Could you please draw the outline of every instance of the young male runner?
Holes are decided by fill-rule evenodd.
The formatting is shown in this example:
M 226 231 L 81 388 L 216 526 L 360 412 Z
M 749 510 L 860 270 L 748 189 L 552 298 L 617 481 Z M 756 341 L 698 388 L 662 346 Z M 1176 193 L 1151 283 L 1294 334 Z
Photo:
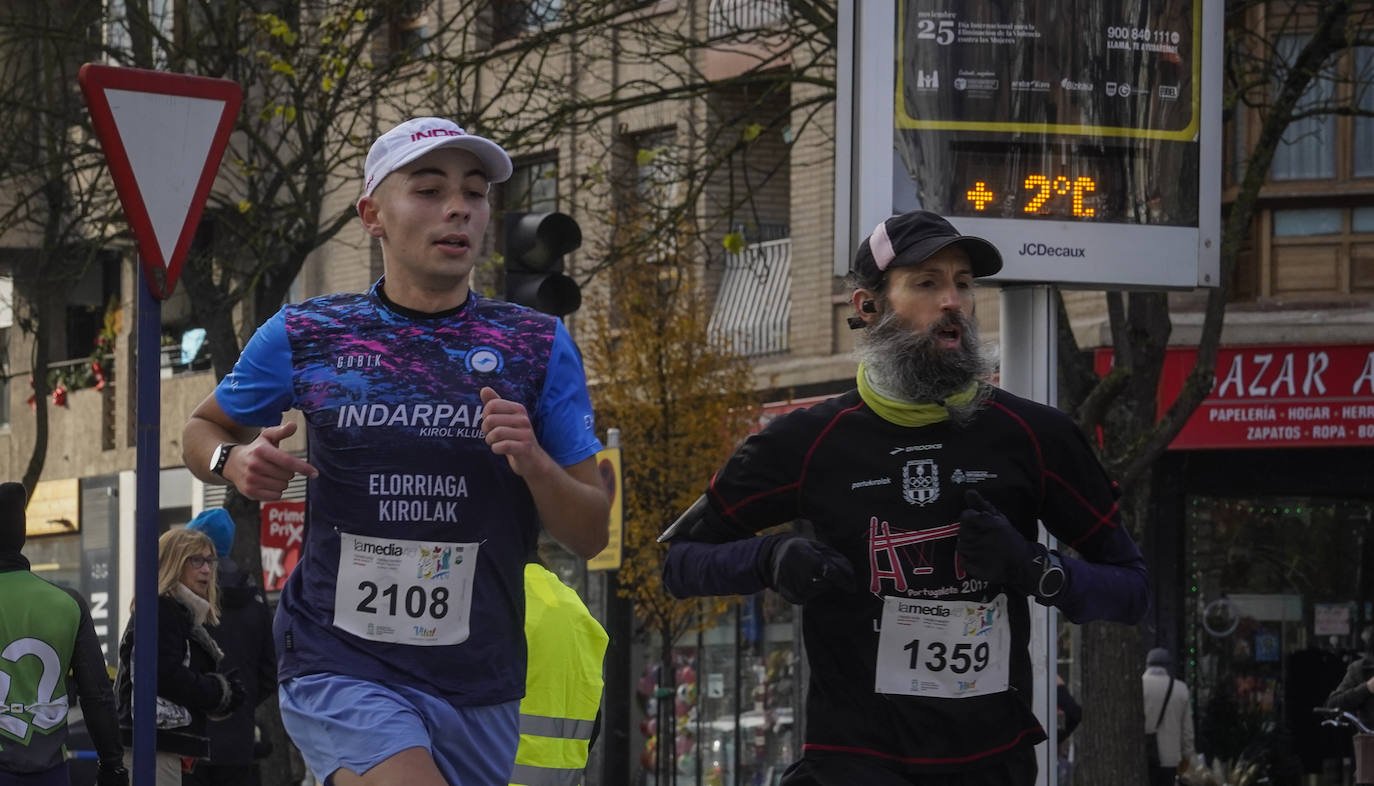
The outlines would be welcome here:
M 513 165 L 501 147 L 444 119 L 417 117 L 381 134 L 367 156 L 358 215 L 383 252 L 384 276 L 365 294 L 339 294 L 286 306 L 257 330 L 234 369 L 193 413 L 183 432 L 186 466 L 205 481 L 234 484 L 240 493 L 259 500 L 277 499 L 295 472 L 308 475 L 308 523 L 302 559 L 284 589 L 275 623 L 284 724 L 312 770 L 337 785 L 403 783 L 419 786 L 507 783 L 518 739 L 517 714 L 525 676 L 522 570 L 540 524 L 577 555 L 592 556 L 607 543 L 608 501 L 593 462 L 599 447 L 579 356 L 560 320 L 516 305 L 485 299 L 469 289 L 470 275 L 490 217 L 489 185 L 509 178 Z M 308 423 L 309 463 L 280 450 L 279 442 L 296 430 L 279 415 L 294 407 Z

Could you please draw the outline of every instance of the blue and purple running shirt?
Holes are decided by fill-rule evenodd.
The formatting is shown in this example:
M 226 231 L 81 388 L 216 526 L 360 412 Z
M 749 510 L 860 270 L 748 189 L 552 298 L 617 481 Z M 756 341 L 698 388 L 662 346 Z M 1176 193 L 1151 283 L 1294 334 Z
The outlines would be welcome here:
M 261 428 L 279 424 L 284 410 L 301 409 L 308 424 L 309 459 L 320 475 L 308 484 L 307 525 L 302 558 L 284 588 L 274 626 L 281 680 L 309 673 L 330 672 L 425 689 L 458 705 L 489 705 L 523 697 L 525 664 L 523 564 L 536 543 L 539 521 L 529 488 L 483 440 L 479 391 L 486 386 L 527 407 L 541 447 L 563 467 L 593 456 L 600 449 L 579 354 L 558 318 L 471 293 L 463 306 L 436 314 L 417 313 L 389 302 L 382 291 L 383 279 L 366 294 L 339 294 L 287 305 L 257 330 L 231 373 L 216 388 L 217 403 L 236 422 Z

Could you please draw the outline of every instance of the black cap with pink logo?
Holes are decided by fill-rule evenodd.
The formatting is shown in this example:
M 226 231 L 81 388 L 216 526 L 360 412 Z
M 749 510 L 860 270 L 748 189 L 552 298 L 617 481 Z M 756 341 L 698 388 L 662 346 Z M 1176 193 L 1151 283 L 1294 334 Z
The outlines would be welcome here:
M 889 268 L 919 264 L 947 246 L 957 246 L 969 255 L 974 277 L 990 276 L 1001 270 L 1003 263 L 1000 253 L 994 245 L 985 239 L 961 234 L 944 218 L 930 211 L 915 210 L 886 218 L 859 245 L 850 270 L 861 288 L 875 290 L 879 288 L 884 274 Z
M 468 133 L 454 122 L 438 117 L 420 117 L 403 122 L 383 134 L 373 144 L 365 161 L 363 197 L 370 196 L 382 180 L 389 174 L 433 150 L 449 147 L 470 151 L 478 158 L 488 179 L 494 183 L 505 182 L 513 172 L 512 162 L 504 149 L 491 140 Z

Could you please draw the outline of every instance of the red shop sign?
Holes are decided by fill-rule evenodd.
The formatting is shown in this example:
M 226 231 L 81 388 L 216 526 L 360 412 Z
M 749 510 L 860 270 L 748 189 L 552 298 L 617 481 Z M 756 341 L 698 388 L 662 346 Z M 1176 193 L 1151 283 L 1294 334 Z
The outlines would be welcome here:
M 1374 445 L 1374 345 L 1315 345 L 1289 344 L 1222 347 L 1218 352 L 1213 388 L 1170 445 L 1170 450 L 1235 448 L 1322 447 Z M 1158 400 L 1161 415 L 1176 398 L 1196 361 L 1197 351 L 1192 347 L 1170 347 L 1162 370 Z M 1095 369 L 1103 375 L 1111 368 L 1112 351 L 1108 347 L 1095 350 Z
M 300 501 L 274 501 L 261 503 L 260 522 L 261 552 L 264 590 L 280 591 L 299 560 L 302 547 L 305 524 L 305 503 Z

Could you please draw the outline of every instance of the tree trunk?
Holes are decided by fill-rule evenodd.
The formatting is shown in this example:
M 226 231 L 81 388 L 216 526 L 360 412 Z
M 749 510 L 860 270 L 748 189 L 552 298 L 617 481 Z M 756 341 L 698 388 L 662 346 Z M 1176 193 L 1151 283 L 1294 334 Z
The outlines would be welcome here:
M 1145 762 L 1143 704 L 1140 675 L 1145 670 L 1141 627 L 1105 622 L 1083 624 L 1081 643 L 1082 685 L 1079 699 L 1083 709 L 1082 721 L 1074 735 L 1078 753 L 1074 770 L 1074 783 L 1079 785 L 1112 783 L 1121 786 L 1145 786 L 1148 782 Z M 1137 534 L 1144 529 L 1153 492 L 1152 473 L 1146 473 L 1151 477 L 1144 478 L 1122 498 L 1123 520 L 1134 523 L 1130 528 Z
M 49 439 L 50 399 L 51 390 L 48 384 L 48 367 L 51 360 L 51 338 L 53 321 L 60 311 L 52 306 L 46 292 L 39 290 L 32 295 L 31 306 L 38 315 L 33 327 L 34 345 L 31 366 L 31 378 L 35 423 L 34 440 L 29 461 L 21 480 L 31 496 L 41 478 L 45 464 Z

